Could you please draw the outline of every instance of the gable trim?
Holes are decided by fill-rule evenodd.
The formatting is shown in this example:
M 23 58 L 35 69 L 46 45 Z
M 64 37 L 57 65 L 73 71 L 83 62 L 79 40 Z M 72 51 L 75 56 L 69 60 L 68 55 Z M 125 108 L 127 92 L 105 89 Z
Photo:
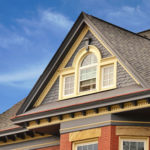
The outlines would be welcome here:
M 88 30 L 87 26 L 85 26 L 77 39 L 71 48 L 68 53 L 59 67 L 56 72 L 48 83 L 45 88 L 42 92 L 37 100 L 34 105 L 34 107 L 36 107 L 40 105 L 50 89 L 58 77 L 62 67 L 63 69 L 65 66 L 68 62 L 68 61 L 71 57 L 82 40 L 88 31 Z

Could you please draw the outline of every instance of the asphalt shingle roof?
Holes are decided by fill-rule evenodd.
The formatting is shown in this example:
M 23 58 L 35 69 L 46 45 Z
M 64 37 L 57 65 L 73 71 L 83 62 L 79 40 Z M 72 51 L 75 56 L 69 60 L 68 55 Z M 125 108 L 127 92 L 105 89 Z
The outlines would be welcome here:
M 108 41 L 114 50 L 118 51 L 118 52 L 124 59 L 125 60 L 130 64 L 134 71 L 138 73 L 135 75 L 139 75 L 148 85 L 150 88 L 150 40 L 145 38 L 141 36 L 116 26 L 111 24 L 92 16 L 88 15 L 86 15 L 89 19 L 95 26 L 104 36 Z
M 6 111 L 4 113 L 0 114 L 0 130 L 7 130 L 7 129 L 19 127 L 19 126 L 13 124 L 13 122 L 9 119 L 12 117 L 16 115 L 16 113 L 23 103 L 25 99 L 24 99 L 20 101 L 12 107 Z

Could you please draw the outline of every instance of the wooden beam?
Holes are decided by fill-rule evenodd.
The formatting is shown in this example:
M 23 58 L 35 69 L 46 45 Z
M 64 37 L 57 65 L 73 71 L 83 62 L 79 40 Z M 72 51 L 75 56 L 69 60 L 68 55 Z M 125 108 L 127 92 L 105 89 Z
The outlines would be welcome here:
M 97 108 L 95 108 L 94 111 L 95 113 L 99 113 L 99 109 Z
M 40 123 L 40 119 L 36 120 L 36 122 L 39 126 Z
M 7 136 L 9 140 L 10 138 L 12 141 L 16 141 L 16 136 L 14 135 L 11 135 Z
M 0 137 L 0 140 L 4 142 L 5 144 L 7 141 L 7 137 L 5 135 L 4 137 Z
M 48 122 L 51 122 L 51 118 L 49 117 L 47 118 L 46 118 Z
M 27 131 L 26 134 L 31 137 L 34 137 L 34 132 L 32 131 Z
M 74 113 L 72 113 L 70 114 L 71 118 L 74 118 Z
M 58 116 L 59 120 L 62 120 L 64 118 L 62 117 L 64 116 L 60 115 Z
M 111 106 L 107 106 L 107 110 L 110 111 L 111 111 Z
M 150 98 L 147 99 L 148 104 L 150 104 Z
M 132 101 L 132 104 L 135 106 L 137 106 L 137 101 Z
M 19 133 L 15 135 L 19 138 L 24 139 L 25 139 L 25 133 Z
M 84 116 L 86 116 L 86 111 L 84 109 L 82 112 L 83 117 Z
M 122 108 L 124 108 L 124 104 L 122 103 L 119 104 L 120 108 L 124 109 Z

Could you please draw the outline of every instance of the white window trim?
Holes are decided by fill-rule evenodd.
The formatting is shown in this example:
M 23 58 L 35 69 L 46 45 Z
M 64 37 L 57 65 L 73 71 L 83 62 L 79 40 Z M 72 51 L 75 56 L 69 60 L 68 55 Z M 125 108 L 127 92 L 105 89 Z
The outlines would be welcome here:
M 69 74 L 71 75 L 65 75 L 63 78 L 63 97 L 68 97 L 74 95 L 75 91 L 75 75 L 73 74 Z M 72 77 L 70 76 L 74 76 L 74 89 L 72 94 L 69 94 L 65 95 L 65 78 L 68 77 Z
M 102 90 L 104 90 L 109 89 L 114 87 L 116 83 L 115 78 L 115 64 L 113 63 L 114 64 L 110 64 L 103 66 L 101 66 L 101 86 Z M 113 84 L 109 86 L 103 86 L 104 74 L 104 69 L 108 67 L 111 67 L 109 66 L 113 66 Z

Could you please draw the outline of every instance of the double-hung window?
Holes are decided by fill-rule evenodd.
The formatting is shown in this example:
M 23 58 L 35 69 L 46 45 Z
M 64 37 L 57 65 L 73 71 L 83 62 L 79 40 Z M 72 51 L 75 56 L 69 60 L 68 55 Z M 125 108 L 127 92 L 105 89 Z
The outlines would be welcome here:
M 97 68 L 97 59 L 95 55 L 91 53 L 92 54 L 87 55 L 83 60 L 81 63 L 80 70 L 79 85 L 79 92 L 90 91 L 96 89 L 96 84 Z
M 114 64 L 112 65 L 110 65 L 102 67 L 102 89 L 109 88 L 113 87 L 114 85 Z
M 74 73 L 73 75 L 69 75 L 64 77 L 64 82 L 63 95 L 65 96 L 69 96 L 73 94 L 74 94 Z

